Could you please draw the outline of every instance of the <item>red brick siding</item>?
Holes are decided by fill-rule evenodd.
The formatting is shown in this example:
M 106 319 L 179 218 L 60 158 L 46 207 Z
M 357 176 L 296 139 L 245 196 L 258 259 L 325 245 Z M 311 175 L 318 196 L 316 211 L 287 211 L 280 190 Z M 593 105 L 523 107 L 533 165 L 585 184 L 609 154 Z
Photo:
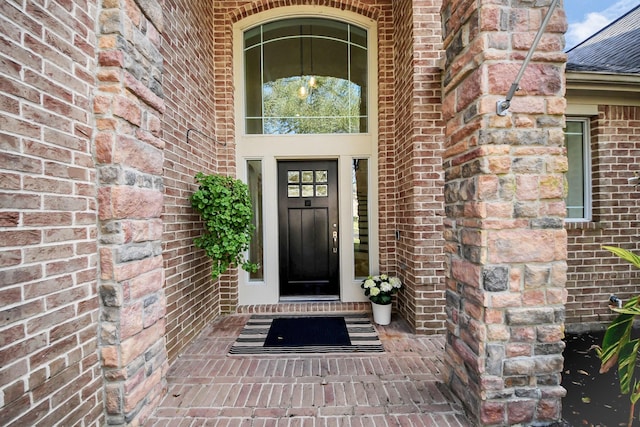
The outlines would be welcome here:
M 162 52 L 164 59 L 163 87 L 167 108 L 162 125 L 165 144 L 164 176 L 163 245 L 165 276 L 165 293 L 167 301 L 167 319 L 166 344 L 170 360 L 174 360 L 182 349 L 187 344 L 214 318 L 220 314 L 220 282 L 212 283 L 210 275 L 211 263 L 202 250 L 194 248 L 193 239 L 201 234 L 202 227 L 198 217 L 190 206 L 189 197 L 197 188 L 194 178 L 197 172 L 210 173 L 220 172 L 220 156 L 230 149 L 222 147 L 211 139 L 232 143 L 218 119 L 217 107 L 223 100 L 214 85 L 218 78 L 215 73 L 216 53 L 214 45 L 214 33 L 217 29 L 211 7 L 202 2 L 182 1 L 176 0 L 164 2 L 164 13 L 172 18 L 166 21 L 163 36 Z M 187 144 L 187 129 L 194 129 L 198 132 L 191 132 Z
M 214 2 L 213 8 L 214 48 L 214 62 L 213 67 L 215 79 L 214 92 L 216 115 L 216 131 L 218 136 L 222 136 L 230 147 L 218 151 L 217 161 L 220 172 L 235 176 L 236 172 L 235 131 L 236 122 L 234 106 L 233 63 L 233 50 L 232 14 L 230 2 Z M 232 272 L 220 278 L 220 309 L 222 313 L 233 313 L 238 305 L 238 275 Z M 235 2 L 238 8 L 246 2 Z
M 628 184 L 628 179 L 640 172 L 640 107 L 622 106 L 600 106 L 598 116 L 591 119 L 592 181 L 592 199 L 593 221 L 587 224 L 579 223 L 567 224 L 568 236 L 568 288 L 569 293 L 566 309 L 567 322 L 570 329 L 592 328 L 594 323 L 608 322 L 614 317 L 607 304 L 610 295 L 614 294 L 625 301 L 640 293 L 640 271 L 603 249 L 603 245 L 618 246 L 640 254 L 640 241 L 637 236 L 640 225 L 640 189 Z
M 0 318 L 0 425 L 72 425 L 99 426 L 104 424 L 102 378 L 98 353 L 98 314 L 96 238 L 97 234 L 96 175 L 92 160 L 93 114 L 92 95 L 94 90 L 96 5 L 94 1 L 42 2 L 24 2 L 4 1 L 0 3 L 1 62 L 0 81 Z
M 400 233 L 396 254 L 399 273 L 406 287 L 399 295 L 399 310 L 418 332 L 443 332 L 445 315 L 444 282 L 444 243 L 442 231 L 442 219 L 444 215 L 443 196 L 442 148 L 444 137 L 444 130 L 441 112 L 441 74 L 438 64 L 443 52 L 439 9 L 441 1 L 405 1 L 394 2 L 395 86 L 396 99 L 394 115 L 395 123 L 395 142 L 393 163 L 395 171 L 397 229 Z

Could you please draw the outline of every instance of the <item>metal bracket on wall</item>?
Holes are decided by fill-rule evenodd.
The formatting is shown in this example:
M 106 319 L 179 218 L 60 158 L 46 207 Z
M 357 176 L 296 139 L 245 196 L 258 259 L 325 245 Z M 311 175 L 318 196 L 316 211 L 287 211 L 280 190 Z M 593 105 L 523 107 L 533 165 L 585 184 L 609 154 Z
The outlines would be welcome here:
M 186 140 L 187 144 L 190 144 L 190 132 L 194 132 L 220 145 L 225 146 L 228 144 L 225 142 L 221 142 L 216 138 L 212 136 L 207 135 L 202 132 L 192 128 L 188 128 L 186 135 Z

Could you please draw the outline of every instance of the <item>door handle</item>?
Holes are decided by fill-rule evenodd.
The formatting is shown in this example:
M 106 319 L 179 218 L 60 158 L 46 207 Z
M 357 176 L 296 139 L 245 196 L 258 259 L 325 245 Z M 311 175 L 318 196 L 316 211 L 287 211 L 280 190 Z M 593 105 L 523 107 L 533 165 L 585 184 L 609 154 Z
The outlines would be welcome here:
M 338 234 L 337 231 L 333 231 L 332 233 L 333 247 L 333 253 L 337 253 L 338 249 L 337 242 L 338 238 Z

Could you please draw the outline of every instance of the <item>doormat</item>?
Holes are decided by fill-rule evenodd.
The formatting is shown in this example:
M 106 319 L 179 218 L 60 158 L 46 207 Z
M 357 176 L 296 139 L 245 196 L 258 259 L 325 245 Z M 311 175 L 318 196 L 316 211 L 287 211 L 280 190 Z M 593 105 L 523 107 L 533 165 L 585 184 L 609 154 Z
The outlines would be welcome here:
M 324 315 L 320 316 L 270 315 L 252 315 L 228 353 L 233 355 L 303 354 L 320 353 L 359 353 L 384 352 L 384 348 L 367 314 L 350 314 L 330 316 Z
M 279 318 L 273 319 L 267 336 L 263 345 L 266 347 L 285 347 L 289 346 L 293 347 L 314 346 L 350 346 L 351 343 L 344 317 L 327 317 L 315 316 L 313 317 L 289 318 Z

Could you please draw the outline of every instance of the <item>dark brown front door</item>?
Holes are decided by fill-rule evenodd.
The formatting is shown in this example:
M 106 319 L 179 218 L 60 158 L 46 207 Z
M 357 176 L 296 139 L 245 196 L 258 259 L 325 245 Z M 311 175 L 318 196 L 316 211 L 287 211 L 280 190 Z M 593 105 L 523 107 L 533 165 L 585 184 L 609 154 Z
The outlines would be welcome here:
M 281 297 L 339 296 L 338 215 L 337 161 L 331 160 L 323 161 L 278 161 L 279 236 L 280 292 Z

